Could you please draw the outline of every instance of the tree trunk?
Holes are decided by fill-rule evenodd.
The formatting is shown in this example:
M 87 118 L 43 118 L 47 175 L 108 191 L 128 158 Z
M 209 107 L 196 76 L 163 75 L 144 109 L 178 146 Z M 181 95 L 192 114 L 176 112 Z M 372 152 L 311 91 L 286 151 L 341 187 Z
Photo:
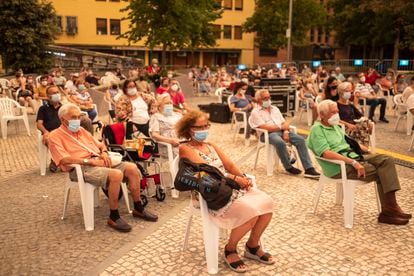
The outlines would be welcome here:
M 194 50 L 192 47 L 191 52 L 191 67 L 194 67 Z
M 392 68 L 395 72 L 397 70 L 398 64 L 399 53 L 400 37 L 400 32 L 398 28 L 397 32 L 397 36 L 394 43 L 394 48 L 392 64 Z
M 365 44 L 363 47 L 363 59 L 366 59 L 367 46 Z

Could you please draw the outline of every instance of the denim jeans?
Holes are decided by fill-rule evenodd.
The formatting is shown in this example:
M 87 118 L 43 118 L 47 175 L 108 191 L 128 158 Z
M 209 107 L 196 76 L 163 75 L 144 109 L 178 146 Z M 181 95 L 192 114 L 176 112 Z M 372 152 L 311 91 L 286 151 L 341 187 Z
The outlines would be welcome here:
M 378 105 L 381 105 L 380 110 L 380 119 L 381 119 L 385 118 L 386 104 L 387 104 L 386 99 L 382 98 L 378 98 L 374 99 L 367 99 L 366 101 L 367 105 L 370 105 L 369 112 L 369 118 L 373 118 L 374 116 L 375 110 Z
M 269 143 L 275 147 L 278 155 L 285 169 L 288 169 L 292 167 L 287 149 L 286 142 L 283 140 L 281 131 L 269 133 Z M 291 132 L 289 132 L 289 139 L 290 143 L 296 147 L 299 155 L 299 157 L 305 170 L 313 167 L 308 151 L 305 140 L 302 136 Z

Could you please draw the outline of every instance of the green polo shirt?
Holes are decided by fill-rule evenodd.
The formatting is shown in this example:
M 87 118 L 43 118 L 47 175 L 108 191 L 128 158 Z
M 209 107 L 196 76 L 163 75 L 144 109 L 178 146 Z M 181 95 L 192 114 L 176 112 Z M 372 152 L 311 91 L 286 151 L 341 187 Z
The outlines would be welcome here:
M 309 135 L 307 141 L 307 145 L 313 152 L 317 156 L 321 157 L 326 150 L 330 150 L 337 153 L 350 149 L 349 145 L 346 141 L 344 137 L 344 132 L 340 126 L 325 126 L 318 121 L 317 120 L 312 127 Z M 323 172 L 327 177 L 331 177 L 336 175 L 340 173 L 340 166 L 336 164 L 331 163 L 324 161 L 318 160 L 318 162 L 322 168 Z M 358 157 L 357 153 L 351 153 L 349 157 Z

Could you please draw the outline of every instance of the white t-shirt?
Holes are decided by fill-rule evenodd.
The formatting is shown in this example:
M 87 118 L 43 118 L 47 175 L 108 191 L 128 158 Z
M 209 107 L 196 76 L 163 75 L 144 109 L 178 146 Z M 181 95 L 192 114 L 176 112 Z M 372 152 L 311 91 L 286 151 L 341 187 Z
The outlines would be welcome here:
M 407 102 L 409 97 L 412 95 L 414 95 L 414 89 L 410 86 L 409 86 L 405 88 L 402 95 L 403 101 L 403 102 Z
M 132 116 L 131 120 L 133 123 L 140 124 L 146 124 L 149 120 L 150 119 L 148 111 L 148 106 L 144 100 L 140 97 L 137 97 L 135 100 L 131 101 L 132 107 Z
M 177 138 L 177 136 L 174 128 L 176 124 L 180 119 L 182 117 L 181 113 L 175 112 L 170 116 L 166 116 L 160 113 L 156 113 L 151 116 L 150 122 L 149 126 L 150 132 L 158 132 L 163 136 L 171 138 Z

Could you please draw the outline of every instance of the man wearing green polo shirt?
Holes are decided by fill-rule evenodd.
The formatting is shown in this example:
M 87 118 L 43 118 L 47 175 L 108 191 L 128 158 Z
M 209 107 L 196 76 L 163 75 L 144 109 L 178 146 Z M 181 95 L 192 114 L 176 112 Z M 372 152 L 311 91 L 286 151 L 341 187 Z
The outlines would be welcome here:
M 318 105 L 319 114 L 321 119 L 313 125 L 307 142 L 308 147 L 318 156 L 327 159 L 340 160 L 346 162 L 347 179 L 355 179 L 368 182 L 376 181 L 379 195 L 382 207 L 382 211 L 378 218 L 378 222 L 383 223 L 399 225 L 407 224 L 411 218 L 411 214 L 404 213 L 397 203 L 395 193 L 400 187 L 399 181 L 393 159 L 389 156 L 381 154 L 370 154 L 365 146 L 360 146 L 365 153 L 362 161 L 357 161 L 359 155 L 352 151 L 349 145 L 345 140 L 344 133 L 338 125 L 340 120 L 336 103 L 330 100 L 324 100 Z M 324 175 L 331 178 L 341 178 L 340 169 L 339 165 L 318 160 L 322 168 Z

